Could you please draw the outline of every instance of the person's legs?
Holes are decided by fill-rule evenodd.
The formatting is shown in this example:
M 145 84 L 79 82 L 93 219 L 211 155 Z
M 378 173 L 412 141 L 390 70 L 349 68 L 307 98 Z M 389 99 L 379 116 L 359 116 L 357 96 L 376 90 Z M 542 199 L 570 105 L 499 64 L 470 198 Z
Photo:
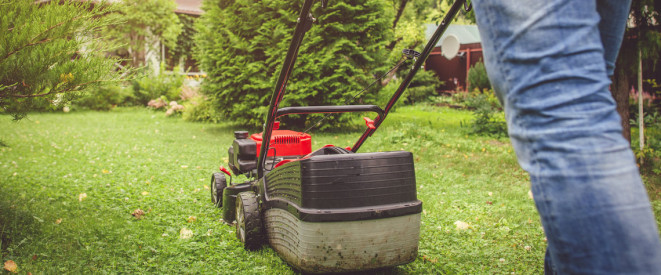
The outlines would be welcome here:
M 656 223 L 629 144 L 621 134 L 620 119 L 608 89 L 609 83 L 606 54 L 615 56 L 620 43 L 610 42 L 604 47 L 600 33 L 600 16 L 597 7 L 597 0 L 537 0 L 533 1 L 505 0 L 474 0 L 473 4 L 481 34 L 487 71 L 494 88 L 505 108 L 509 134 L 520 164 L 530 174 L 532 190 L 548 240 L 547 272 L 566 274 L 658 273 L 661 269 L 661 244 Z M 623 5 L 615 8 L 628 10 L 628 6 Z

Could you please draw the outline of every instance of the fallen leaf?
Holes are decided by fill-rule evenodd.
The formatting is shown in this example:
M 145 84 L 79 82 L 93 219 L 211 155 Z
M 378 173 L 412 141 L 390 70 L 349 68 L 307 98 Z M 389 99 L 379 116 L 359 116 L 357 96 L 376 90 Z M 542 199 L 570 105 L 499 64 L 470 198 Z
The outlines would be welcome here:
M 36 254 L 32 256 L 32 260 L 34 261 L 37 260 L 38 256 Z
M 141 219 L 145 214 L 145 212 L 144 211 L 140 209 L 137 209 L 133 211 L 132 215 L 137 219 Z
M 196 221 L 196 217 L 194 216 L 189 216 L 188 220 L 186 220 L 190 223 Z
M 465 230 L 469 228 L 470 227 L 469 224 L 462 221 L 456 221 L 454 224 L 456 225 L 456 229 L 461 230 Z
M 180 239 L 188 239 L 192 237 L 193 235 L 193 231 L 189 229 L 186 228 L 182 228 L 180 231 Z
M 208 190 L 209 188 L 209 186 L 205 185 L 203 185 L 204 189 Z
M 492 196 L 494 194 L 492 192 L 488 192 L 488 196 Z
M 532 199 L 534 198 L 533 195 L 532 191 L 530 190 L 529 189 L 528 196 L 531 200 Z
M 184 169 L 188 168 L 188 165 L 182 165 L 181 168 L 185 168 Z
M 146 191 L 143 191 L 141 194 L 144 196 L 148 195 L 150 193 Z
M 60 224 L 62 222 L 62 218 L 58 219 L 55 221 L 55 224 Z
M 438 261 L 437 259 L 431 258 L 426 255 L 423 255 L 422 259 L 423 257 L 423 259 L 432 263 L 437 263 Z
M 16 273 L 17 268 L 18 268 L 15 262 L 11 260 L 9 260 L 4 263 L 4 269 L 10 272 L 15 273 Z
M 106 169 L 104 169 L 103 168 L 102 173 L 105 174 L 111 173 L 112 172 Z
M 494 203 L 490 201 L 485 202 L 490 205 L 491 205 Z
M 87 196 L 87 195 L 86 193 L 83 193 L 79 194 L 78 198 L 81 203 Z
M 532 250 L 531 249 L 531 246 L 524 246 L 524 249 L 528 251 Z

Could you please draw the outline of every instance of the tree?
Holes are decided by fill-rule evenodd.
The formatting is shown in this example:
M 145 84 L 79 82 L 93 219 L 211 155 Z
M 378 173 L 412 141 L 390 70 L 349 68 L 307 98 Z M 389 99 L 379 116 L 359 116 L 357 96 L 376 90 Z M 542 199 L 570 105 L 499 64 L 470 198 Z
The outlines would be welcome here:
M 105 57 L 103 53 L 112 49 L 95 35 L 102 28 L 118 22 L 106 15 L 114 10 L 110 7 L 74 1 L 49 2 L 38 4 L 31 0 L 0 0 L 0 107 L 4 112 L 13 116 L 17 120 L 22 119 L 31 110 L 48 108 L 55 103 L 63 104 L 76 97 L 78 92 L 88 88 L 94 87 L 106 82 L 119 80 L 120 74 L 113 69 L 116 59 Z
M 194 51 L 195 45 L 194 37 L 197 31 L 194 26 L 195 26 L 196 17 L 185 14 L 178 14 L 179 21 L 182 23 L 182 27 L 181 32 L 177 37 L 176 46 L 174 49 L 170 49 L 169 51 L 171 55 L 171 61 L 170 65 L 174 66 L 180 62 L 183 62 L 183 70 L 187 71 L 191 68 L 186 66 L 187 61 L 192 59 Z M 189 61 L 192 63 L 194 61 Z
M 198 53 L 196 58 L 208 76 L 203 83 L 202 90 L 210 99 L 215 109 L 228 119 L 251 126 L 261 126 L 283 60 L 290 42 L 294 27 L 303 1 L 280 0 L 246 1 L 230 1 L 210 0 L 203 3 L 205 12 L 199 20 L 197 37 Z M 282 106 L 331 105 L 343 104 L 349 98 L 375 79 L 375 70 L 384 70 L 387 55 L 385 47 L 392 37 L 391 25 L 393 16 L 386 8 L 386 0 L 349 0 L 345 1 L 330 1 L 325 9 L 318 4 L 313 5 L 312 15 L 318 19 L 307 34 L 300 48 L 298 58 L 287 88 L 287 94 L 282 102 Z M 305 125 L 305 116 L 284 118 L 283 123 L 289 122 L 298 126 Z M 335 116 L 320 127 L 329 127 L 333 121 L 346 121 L 346 116 Z
M 657 10 L 661 7 L 661 1 L 657 0 L 633 0 L 631 8 L 630 19 L 633 23 L 626 31 L 624 40 L 617 60 L 611 92 L 617 104 L 617 110 L 622 119 L 623 134 L 627 140 L 631 141 L 631 135 L 629 107 L 629 92 L 633 85 L 635 79 L 631 72 L 638 72 L 639 58 L 639 52 L 642 56 L 642 60 L 646 70 L 650 66 L 654 66 L 658 59 L 661 48 L 661 31 L 659 23 L 661 19 Z
M 182 27 L 179 19 L 174 12 L 176 5 L 174 1 L 168 0 L 122 0 L 121 2 L 113 4 L 118 6 L 118 12 L 113 15 L 121 19 L 126 23 L 110 26 L 106 30 L 107 35 L 113 38 L 114 41 L 124 45 L 118 52 L 119 56 L 127 57 L 131 65 L 135 67 L 139 67 L 146 64 L 146 59 L 149 54 L 159 51 L 159 42 L 171 49 L 175 49 L 178 35 L 182 32 Z

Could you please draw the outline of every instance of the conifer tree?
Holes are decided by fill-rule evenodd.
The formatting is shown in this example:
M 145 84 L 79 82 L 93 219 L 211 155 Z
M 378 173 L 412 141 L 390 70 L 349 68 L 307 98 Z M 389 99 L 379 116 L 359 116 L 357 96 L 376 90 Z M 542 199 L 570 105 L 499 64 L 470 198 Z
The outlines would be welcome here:
M 34 0 L 0 0 L 0 111 L 11 115 L 17 120 L 23 118 L 30 110 L 49 108 L 58 102 L 63 103 L 75 97 L 78 91 L 97 86 L 103 82 L 114 81 L 119 78 L 119 73 L 114 70 L 115 59 L 105 57 L 104 52 L 110 48 L 95 35 L 99 29 L 115 22 L 106 15 L 113 8 L 76 1 L 55 1 L 37 4 Z
M 303 0 L 248 0 L 244 1 L 206 0 L 203 7 L 206 12 L 198 22 L 197 51 L 201 67 L 209 75 L 203 84 L 203 91 L 208 95 L 214 106 L 227 119 L 251 126 L 259 126 L 263 123 L 266 110 L 302 4 Z M 337 105 L 345 103 L 348 98 L 357 93 L 375 79 L 376 71 L 383 72 L 388 54 L 384 51 L 392 36 L 393 13 L 384 0 L 347 0 L 343 1 L 329 1 L 329 6 L 323 9 L 319 3 L 314 4 L 312 14 L 317 20 L 305 37 L 283 101 L 281 106 Z M 342 116 L 334 116 L 321 127 L 331 127 L 333 121 L 344 121 L 349 118 Z M 304 117 L 284 119 L 298 127 L 304 125 Z M 364 97 L 366 103 L 371 103 L 369 94 Z

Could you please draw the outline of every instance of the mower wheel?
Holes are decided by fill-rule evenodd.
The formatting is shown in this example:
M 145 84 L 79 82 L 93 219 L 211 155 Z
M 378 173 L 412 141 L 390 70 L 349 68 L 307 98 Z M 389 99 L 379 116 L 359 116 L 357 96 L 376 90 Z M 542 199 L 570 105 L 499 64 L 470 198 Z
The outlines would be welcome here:
M 214 173 L 211 178 L 210 188 L 211 192 L 211 199 L 212 203 L 218 207 L 222 207 L 223 195 L 222 197 L 223 191 L 227 186 L 227 184 L 225 174 L 221 173 Z
M 244 248 L 250 250 L 256 250 L 262 245 L 263 239 L 262 223 L 257 196 L 254 192 L 250 191 L 238 193 L 236 204 L 236 230 L 237 238 L 244 244 Z

